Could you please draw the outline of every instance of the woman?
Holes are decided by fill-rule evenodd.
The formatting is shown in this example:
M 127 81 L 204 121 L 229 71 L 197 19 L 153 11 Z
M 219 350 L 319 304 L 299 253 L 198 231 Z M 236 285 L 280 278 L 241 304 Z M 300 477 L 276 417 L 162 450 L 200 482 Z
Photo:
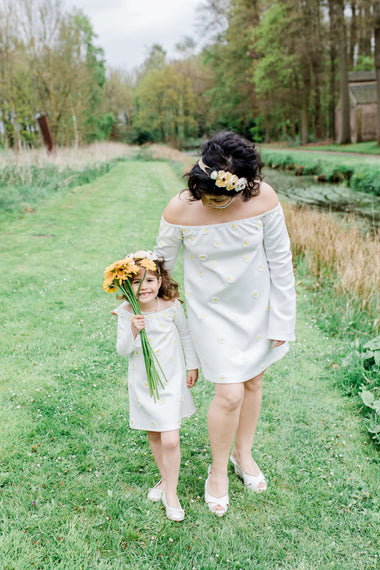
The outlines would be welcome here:
M 294 277 L 289 244 L 283 213 L 276 194 L 270 186 L 262 181 L 261 172 L 262 162 L 254 145 L 233 132 L 220 132 L 204 143 L 201 157 L 188 175 L 188 189 L 173 197 L 164 211 L 155 253 L 165 258 L 168 271 L 173 270 L 181 245 L 183 250 L 185 295 L 190 329 L 205 379 L 214 382 L 215 394 L 208 411 L 208 428 L 213 462 L 205 486 L 205 500 L 211 512 L 222 517 L 227 511 L 229 502 L 227 469 L 229 456 L 236 472 L 250 489 L 257 492 L 265 491 L 267 486 L 264 476 L 252 457 L 252 446 L 262 400 L 262 378 L 266 367 L 284 356 L 288 349 L 288 341 L 294 340 L 295 314 Z

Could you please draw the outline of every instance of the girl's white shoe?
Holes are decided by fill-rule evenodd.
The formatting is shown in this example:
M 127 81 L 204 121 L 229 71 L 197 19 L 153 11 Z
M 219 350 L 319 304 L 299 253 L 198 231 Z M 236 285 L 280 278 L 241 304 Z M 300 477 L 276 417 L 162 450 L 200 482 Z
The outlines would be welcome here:
M 212 496 L 208 493 L 207 489 L 207 485 L 210 475 L 211 470 L 211 466 L 209 466 L 208 471 L 209 475 L 205 482 L 205 501 L 208 505 L 209 511 L 216 515 L 216 516 L 221 517 L 227 512 L 229 504 L 229 497 L 228 493 L 222 497 L 218 498 Z M 217 508 L 218 506 L 223 508 L 219 509 Z
M 260 469 L 259 474 L 256 476 L 249 475 L 245 473 L 236 461 L 231 454 L 230 459 L 234 466 L 234 470 L 237 475 L 243 480 L 245 486 L 251 490 L 257 493 L 263 492 L 267 490 L 267 486 L 266 479 Z M 259 487 L 260 483 L 265 483 L 265 486 Z
M 175 508 L 168 506 L 166 498 L 165 493 L 163 490 L 161 499 L 164 506 L 166 510 L 166 514 L 167 518 L 173 521 L 178 521 L 178 522 L 183 520 L 185 516 L 185 513 L 181 506 L 179 508 Z
M 162 489 L 158 489 L 158 487 L 162 482 L 162 480 L 160 480 L 154 487 L 149 489 L 148 494 L 148 498 L 150 501 L 157 502 L 161 500 L 163 491 Z

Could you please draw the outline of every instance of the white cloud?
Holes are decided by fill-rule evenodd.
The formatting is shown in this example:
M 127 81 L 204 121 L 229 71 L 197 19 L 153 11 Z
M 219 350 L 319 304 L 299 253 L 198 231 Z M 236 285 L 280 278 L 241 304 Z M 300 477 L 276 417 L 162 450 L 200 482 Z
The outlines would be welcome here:
M 108 65 L 116 67 L 121 67 L 131 70 L 142 63 L 146 56 L 150 47 L 155 43 L 162 45 L 170 57 L 174 54 L 174 46 L 186 36 L 198 37 L 195 27 L 196 10 L 201 0 L 72 0 L 65 0 L 65 7 L 70 10 L 74 7 L 80 8 L 89 18 L 95 32 L 98 36 L 97 45 L 103 47 Z

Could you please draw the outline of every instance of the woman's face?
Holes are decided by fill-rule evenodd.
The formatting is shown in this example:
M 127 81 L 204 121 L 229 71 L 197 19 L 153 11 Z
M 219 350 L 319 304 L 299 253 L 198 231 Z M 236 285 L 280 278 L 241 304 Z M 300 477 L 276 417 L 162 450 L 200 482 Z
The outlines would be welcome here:
M 231 200 L 232 196 L 224 196 L 226 195 L 218 196 L 205 194 L 201 197 L 202 203 L 204 206 L 212 208 L 216 206 L 222 206 L 226 204 Z

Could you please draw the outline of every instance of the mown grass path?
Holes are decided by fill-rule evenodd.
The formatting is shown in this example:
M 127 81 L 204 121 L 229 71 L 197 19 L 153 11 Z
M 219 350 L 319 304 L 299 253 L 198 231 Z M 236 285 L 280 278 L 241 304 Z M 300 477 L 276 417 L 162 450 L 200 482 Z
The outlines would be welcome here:
M 167 163 L 134 161 L 122 164 L 94 183 L 50 200 L 35 213 L 1 226 L 0 343 L 0 427 L 0 569 L 89 569 L 100 568 L 163 569 L 379 568 L 379 475 L 376 450 L 369 444 L 363 426 L 332 380 L 330 366 L 336 350 L 335 341 L 326 337 L 312 324 L 308 293 L 298 286 L 298 339 L 288 356 L 269 370 L 265 377 L 263 409 L 255 445 L 255 457 L 270 482 L 267 494 L 251 495 L 230 470 L 230 510 L 222 520 L 212 516 L 203 502 L 203 486 L 210 458 L 205 417 L 213 388 L 201 378 L 193 391 L 198 413 L 186 422 L 181 432 L 182 458 L 179 493 L 187 517 L 181 525 L 166 520 L 162 506 L 147 501 L 147 491 L 158 479 L 144 434 L 128 429 L 125 362 L 115 354 L 115 322 L 109 313 L 117 300 L 101 291 L 104 266 L 137 247 L 152 247 L 164 205 L 183 185 Z

